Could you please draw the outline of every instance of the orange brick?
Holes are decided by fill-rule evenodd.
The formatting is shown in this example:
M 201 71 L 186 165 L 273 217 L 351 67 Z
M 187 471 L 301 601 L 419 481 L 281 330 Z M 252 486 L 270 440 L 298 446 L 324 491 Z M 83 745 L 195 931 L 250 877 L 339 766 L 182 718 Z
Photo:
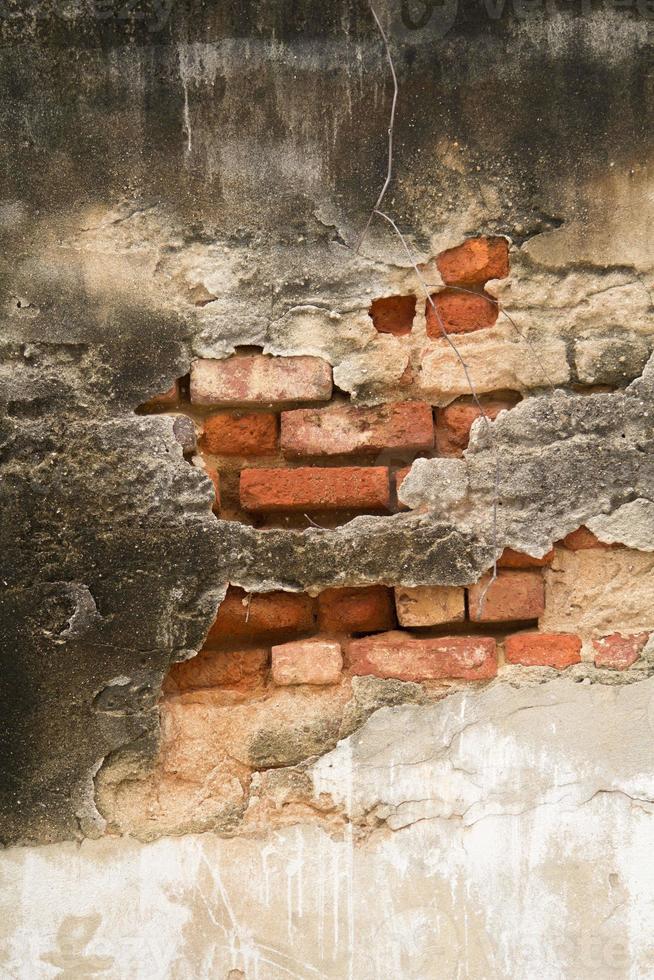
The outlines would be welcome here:
M 516 634 L 507 637 L 505 643 L 505 654 L 507 662 L 529 666 L 546 666 L 562 669 L 581 661 L 580 654 L 582 643 L 580 638 L 574 634 L 558 633 L 543 633 L 533 632 Z
M 291 469 L 247 469 L 242 471 L 240 478 L 240 497 L 243 508 L 255 512 L 304 512 L 309 510 L 386 509 L 390 508 L 390 490 L 388 469 L 384 467 L 304 467 Z
M 399 500 L 399 491 L 402 483 L 408 474 L 412 466 L 408 465 L 395 471 L 393 475 L 393 479 L 395 487 L 395 492 L 398 499 L 398 507 L 402 510 L 408 510 L 411 509 Z
M 436 448 L 440 456 L 451 457 L 460 457 L 468 445 L 472 424 L 480 415 L 479 408 L 474 404 L 458 402 L 436 411 L 435 442 Z M 513 408 L 513 403 L 502 401 L 496 401 L 483 405 L 484 413 L 490 420 L 494 420 L 502 410 Z
M 220 651 L 204 650 L 189 660 L 173 665 L 163 685 L 163 692 L 168 695 L 199 689 L 222 687 L 243 693 L 250 693 L 262 687 L 265 681 L 269 656 L 267 649 L 242 650 L 218 652 Z
M 629 668 L 639 657 L 649 638 L 649 633 L 645 632 L 640 634 L 625 635 L 614 633 L 593 641 L 593 645 L 596 652 L 594 659 L 595 666 L 621 670 Z
M 318 595 L 318 615 L 320 628 L 327 632 L 342 632 L 346 633 L 369 632 L 392 629 L 395 624 L 392 590 L 380 585 L 359 588 L 339 588 L 329 589 Z
M 214 502 L 212 506 L 213 513 L 218 513 L 221 508 L 220 485 L 220 476 L 218 472 L 215 468 L 207 466 L 205 469 L 206 474 L 211 479 L 214 486 Z
M 176 380 L 168 390 L 153 397 L 145 404 L 144 408 L 163 408 L 176 405 L 179 399 L 179 384 Z
M 466 240 L 463 244 L 447 250 L 437 255 L 436 264 L 444 282 L 449 285 L 484 285 L 488 280 L 505 278 L 509 273 L 509 256 L 507 239 L 500 237 L 479 237 Z
M 327 685 L 340 682 L 343 663 L 341 647 L 337 642 L 320 638 L 292 642 L 272 647 L 272 676 L 274 683 L 281 686 L 306 684 L 317 685 Z
M 555 553 L 553 548 L 541 558 L 536 558 L 526 554 L 515 551 L 512 549 L 508 548 L 504 550 L 497 563 L 499 568 L 504 568 L 521 569 L 535 567 L 543 567 L 549 565 L 553 560 Z
M 482 608 L 480 610 L 480 599 L 491 575 L 486 575 L 477 583 L 468 588 L 469 615 L 471 620 L 482 622 L 494 622 L 537 619 L 544 612 L 544 583 L 540 573 L 533 571 L 508 571 L 501 571 L 486 592 Z
M 314 603 L 310 596 L 302 593 L 274 592 L 261 594 L 249 594 L 239 588 L 230 586 L 226 596 L 218 611 L 217 617 L 209 632 L 206 643 L 208 647 L 234 639 L 256 639 L 310 631 L 314 625 Z
M 368 314 L 372 318 L 374 327 L 378 332 L 392 334 L 398 336 L 409 334 L 412 329 L 416 306 L 416 299 L 414 295 L 403 296 L 400 295 L 380 298 L 373 301 Z
M 223 360 L 199 359 L 192 362 L 190 376 L 190 391 L 191 401 L 196 404 L 219 404 L 230 406 L 261 404 L 291 404 L 301 402 L 322 402 L 330 400 L 332 389 L 332 368 L 324 359 L 309 356 L 281 357 L 256 354 L 242 356 L 236 355 Z
M 431 406 L 421 402 L 399 402 L 367 408 L 349 405 L 342 405 L 321 409 L 305 409 L 283 412 L 281 418 L 281 445 L 283 453 L 288 457 L 345 455 L 354 453 L 379 452 L 385 449 L 399 449 L 413 451 L 432 449 L 434 442 L 434 426 Z
M 277 419 L 275 413 L 249 412 L 235 410 L 214 415 L 207 418 L 204 424 L 203 447 L 209 454 L 225 456 L 254 456 L 275 454 L 277 447 Z
M 410 681 L 453 679 L 473 680 L 490 679 L 497 674 L 497 656 L 495 639 L 486 637 L 464 637 L 418 638 L 400 631 L 393 631 L 352 641 L 347 645 L 352 673 L 356 675 L 366 675 Z
M 437 314 L 428 301 L 426 305 L 426 328 L 428 336 L 434 338 L 441 338 L 444 334 L 437 316 L 440 316 L 445 331 L 449 334 L 467 333 L 490 327 L 496 322 L 498 315 L 497 305 L 483 294 L 461 292 L 447 288 L 438 293 L 432 294 L 431 299 L 436 308 Z
M 591 549 L 596 548 L 610 548 L 614 545 L 602 543 L 586 526 L 582 526 L 574 531 L 569 533 L 563 540 L 563 545 L 567 548 L 574 551 Z

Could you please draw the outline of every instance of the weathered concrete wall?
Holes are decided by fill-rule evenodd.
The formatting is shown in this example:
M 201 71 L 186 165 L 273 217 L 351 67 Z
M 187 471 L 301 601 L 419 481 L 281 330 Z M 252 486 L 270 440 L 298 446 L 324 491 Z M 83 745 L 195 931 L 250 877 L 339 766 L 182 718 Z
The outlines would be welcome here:
M 331 977 L 642 977 L 654 973 L 648 938 L 653 923 L 651 725 L 654 533 L 651 125 L 651 26 L 646 6 L 574 11 L 448 4 L 426 11 L 422 27 L 400 1 L 377 3 L 399 79 L 392 182 L 383 206 L 400 228 L 417 269 L 388 222 L 376 217 L 358 254 L 354 249 L 384 179 L 392 86 L 383 43 L 366 3 L 195 4 L 189 1 L 121 9 L 74 6 L 0 12 L 0 235 L 1 684 L 0 835 L 4 878 L 0 965 L 12 976 Z M 261 355 L 306 359 L 334 385 L 331 401 L 260 389 L 255 399 L 198 396 L 199 359 L 215 385 L 216 365 L 271 364 Z M 381 471 L 389 499 L 370 505 L 257 504 L 268 485 L 257 469 L 284 469 L 295 492 L 301 466 L 349 469 L 330 491 L 341 496 L 354 468 Z M 441 255 L 469 239 L 506 243 L 509 267 L 450 279 Z M 374 440 L 370 434 L 396 403 L 427 409 L 427 436 Z M 246 408 L 271 435 L 272 447 L 226 452 L 225 418 L 241 432 Z M 388 297 L 416 298 L 412 322 L 383 328 L 370 304 Z M 463 285 L 448 315 L 459 356 L 440 333 L 423 285 L 437 299 Z M 347 412 L 336 424 L 296 415 L 306 407 Z M 475 422 L 470 379 L 491 421 Z M 495 559 L 501 576 L 477 604 Z M 219 473 L 221 506 L 203 469 Z M 298 450 L 310 427 L 320 448 Z

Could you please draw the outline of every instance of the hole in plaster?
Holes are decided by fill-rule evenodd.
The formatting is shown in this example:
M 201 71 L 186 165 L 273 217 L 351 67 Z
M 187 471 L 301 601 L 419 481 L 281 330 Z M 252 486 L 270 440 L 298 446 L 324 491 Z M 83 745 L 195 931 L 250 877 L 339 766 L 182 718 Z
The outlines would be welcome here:
M 402 336 L 411 333 L 416 309 L 416 299 L 414 295 L 398 295 L 376 299 L 372 302 L 369 313 L 375 328 L 378 332 Z

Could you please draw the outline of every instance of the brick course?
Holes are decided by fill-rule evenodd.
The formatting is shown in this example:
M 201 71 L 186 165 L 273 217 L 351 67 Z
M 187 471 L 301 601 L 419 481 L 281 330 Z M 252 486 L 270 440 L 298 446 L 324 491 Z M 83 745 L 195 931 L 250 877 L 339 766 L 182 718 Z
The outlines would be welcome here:
M 274 454 L 277 449 L 277 419 L 275 414 L 264 412 L 245 412 L 236 410 L 231 412 L 223 412 L 209 417 L 205 420 L 202 446 L 209 454 L 225 456 L 257 456 Z
M 409 627 L 439 625 L 465 620 L 465 588 L 444 586 L 428 586 L 426 587 L 395 587 L 395 600 L 398 618 L 401 625 Z
M 240 478 L 240 497 L 242 506 L 247 510 L 257 513 L 292 512 L 303 512 L 309 510 L 373 510 L 390 508 L 390 487 L 388 469 L 384 467 L 303 467 L 292 469 L 244 469 Z
M 482 622 L 495 622 L 537 619 L 544 612 L 544 584 L 541 574 L 536 571 L 518 571 L 508 570 L 499 572 L 496 579 L 487 590 L 482 608 L 480 610 L 480 598 L 490 577 L 486 575 L 478 582 L 468 588 L 469 615 L 471 620 Z
M 580 654 L 582 643 L 580 638 L 574 634 L 556 633 L 550 634 L 533 632 L 516 634 L 507 637 L 505 643 L 505 654 L 507 662 L 529 666 L 549 666 L 559 669 L 563 669 L 573 664 L 580 662 L 581 658 Z
M 368 675 L 410 681 L 450 679 L 477 680 L 490 679 L 497 674 L 497 656 L 495 639 L 487 637 L 464 637 L 416 638 L 399 630 L 352 641 L 347 645 L 352 673 L 356 675 Z
M 436 311 L 432 307 L 431 303 L 426 302 L 426 328 L 428 336 L 434 338 L 442 338 L 443 333 L 436 313 L 440 316 L 445 331 L 449 334 L 467 333 L 490 327 L 495 323 L 498 317 L 498 309 L 496 304 L 482 294 L 462 292 L 447 288 L 430 296 Z
M 208 634 L 206 645 L 227 642 L 235 638 L 242 639 L 254 639 L 277 636 L 281 634 L 308 632 L 314 627 L 314 602 L 308 595 L 284 592 L 275 592 L 260 594 L 249 594 L 239 588 L 230 586 L 226 596 L 218 611 L 217 617 Z
M 644 632 L 639 634 L 626 635 L 615 633 L 594 640 L 593 645 L 595 652 L 594 660 L 595 666 L 621 670 L 629 668 L 639 657 L 649 638 L 649 633 Z
M 272 647 L 272 677 L 275 684 L 283 686 L 306 684 L 315 685 L 328 685 L 338 683 L 341 678 L 343 661 L 340 643 L 319 638 L 288 643 Z
M 345 405 L 316 410 L 306 409 L 283 412 L 281 418 L 281 445 L 284 455 L 288 457 L 346 455 L 355 453 L 380 452 L 385 449 L 398 449 L 415 451 L 432 449 L 434 442 L 434 426 L 431 406 L 421 402 L 399 402 L 391 404 L 367 408 Z
M 320 358 L 307 356 L 283 357 L 256 354 L 243 356 L 233 356 L 224 360 L 200 359 L 192 362 L 190 376 L 190 394 L 192 403 L 202 405 L 212 404 L 230 406 L 279 404 L 283 405 L 301 402 L 324 402 L 330 399 L 332 391 L 332 374 L 330 365 Z
M 328 632 L 368 632 L 393 629 L 395 621 L 392 590 L 380 585 L 358 588 L 337 588 L 325 590 L 317 598 L 319 624 L 321 629 Z

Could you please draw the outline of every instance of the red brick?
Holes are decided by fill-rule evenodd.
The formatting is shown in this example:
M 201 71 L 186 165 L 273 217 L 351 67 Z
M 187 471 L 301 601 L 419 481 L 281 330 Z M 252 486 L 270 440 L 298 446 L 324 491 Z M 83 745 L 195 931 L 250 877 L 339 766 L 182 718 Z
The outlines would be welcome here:
M 460 245 L 442 252 L 437 256 L 436 264 L 444 282 L 449 285 L 484 285 L 488 280 L 505 278 L 509 273 L 508 241 L 501 237 L 479 237 L 469 239 Z
M 275 454 L 277 447 L 277 416 L 272 413 L 261 413 L 237 411 L 225 412 L 208 417 L 204 424 L 203 447 L 209 454 L 225 456 L 254 456 Z
M 179 384 L 176 380 L 168 390 L 153 397 L 145 404 L 144 408 L 163 408 L 176 405 L 179 399 Z
M 362 588 L 339 588 L 329 589 L 318 595 L 318 615 L 320 628 L 327 632 L 369 632 L 392 629 L 395 624 L 393 597 L 392 591 L 384 586 L 376 585 Z
M 214 502 L 212 506 L 213 513 L 218 513 L 221 508 L 220 485 L 220 476 L 217 470 L 213 467 L 206 466 L 205 470 L 206 474 L 211 480 L 214 486 Z
M 460 457 L 468 445 L 472 424 L 480 415 L 479 408 L 474 404 L 458 402 L 436 411 L 435 444 L 439 455 L 447 457 Z M 502 410 L 513 408 L 513 404 L 509 402 L 499 401 L 483 405 L 484 413 L 490 420 L 494 420 Z
M 393 478 L 397 500 L 397 505 L 399 509 L 405 511 L 410 509 L 409 507 L 401 502 L 399 498 L 399 491 L 402 483 L 410 471 L 411 467 L 410 465 L 394 471 Z
M 284 455 L 293 458 L 304 456 L 328 456 L 370 452 L 378 453 L 385 449 L 399 449 L 413 451 L 432 449 L 434 442 L 434 426 L 431 406 L 421 402 L 399 402 L 370 408 L 342 405 L 321 409 L 305 409 L 283 412 L 281 418 L 281 445 Z
M 463 637 L 417 638 L 399 630 L 351 641 L 347 647 L 352 671 L 356 675 L 373 675 L 383 678 L 393 678 L 409 681 L 438 680 L 447 678 L 470 680 L 490 679 L 497 674 L 497 657 L 495 640 L 487 637 Z
M 415 314 L 416 300 L 414 295 L 407 296 L 393 296 L 376 299 L 372 302 L 369 313 L 375 328 L 378 332 L 392 334 L 397 336 L 406 335 L 411 332 Z
M 580 638 L 574 634 L 558 633 L 543 633 L 533 632 L 516 634 L 507 637 L 505 641 L 505 655 L 507 662 L 529 666 L 546 666 L 562 669 L 581 661 L 580 654 L 582 643 Z
M 461 292 L 447 288 L 438 293 L 432 294 L 431 298 L 445 330 L 449 334 L 467 333 L 490 327 L 496 322 L 498 315 L 497 305 L 482 294 Z M 441 338 L 443 333 L 438 317 L 431 304 L 426 302 L 426 328 L 428 336 L 434 338 Z
M 189 660 L 173 665 L 163 685 L 163 692 L 170 695 L 196 689 L 223 687 L 244 693 L 254 691 L 263 687 L 265 681 L 269 656 L 267 649 L 251 649 L 222 652 L 209 650 L 204 650 Z
M 630 667 L 639 657 L 649 638 L 649 633 L 645 632 L 626 636 L 616 633 L 594 640 L 593 645 L 596 652 L 594 659 L 595 666 L 621 670 Z
M 226 596 L 218 611 L 217 617 L 209 632 L 206 644 L 209 648 L 217 642 L 224 642 L 233 639 L 256 639 L 310 631 L 314 625 L 314 604 L 312 598 L 302 593 L 275 592 L 260 594 L 249 594 L 239 588 L 230 586 Z
M 613 545 L 602 543 L 586 526 L 582 526 L 574 531 L 569 533 L 563 540 L 563 545 L 570 550 L 584 550 L 596 548 L 609 548 Z
M 247 469 L 242 471 L 240 478 L 240 497 L 242 506 L 247 510 L 266 513 L 283 511 L 302 512 L 309 510 L 386 509 L 390 506 L 390 491 L 388 469 L 384 467 L 304 467 L 291 469 Z
M 306 684 L 321 685 L 334 684 L 340 682 L 343 663 L 341 647 L 338 642 L 321 639 L 312 639 L 292 642 L 272 647 L 272 676 L 274 683 L 281 686 Z
M 487 574 L 481 580 L 468 588 L 469 615 L 471 620 L 482 622 L 494 622 L 537 619 L 544 612 L 544 584 L 541 574 L 535 571 L 501 571 L 486 593 L 482 608 L 480 611 L 480 598 L 491 576 Z
M 220 404 L 229 406 L 328 401 L 332 391 L 332 374 L 330 365 L 321 358 L 307 356 L 289 357 L 277 357 L 259 354 L 241 356 L 233 356 L 224 360 L 201 359 L 194 361 L 191 366 L 190 381 L 191 402 L 198 404 Z
M 553 548 L 541 558 L 536 558 L 526 554 L 515 551 L 507 547 L 498 560 L 498 568 L 504 568 L 521 569 L 535 567 L 543 567 L 549 565 L 553 560 L 555 553 Z

